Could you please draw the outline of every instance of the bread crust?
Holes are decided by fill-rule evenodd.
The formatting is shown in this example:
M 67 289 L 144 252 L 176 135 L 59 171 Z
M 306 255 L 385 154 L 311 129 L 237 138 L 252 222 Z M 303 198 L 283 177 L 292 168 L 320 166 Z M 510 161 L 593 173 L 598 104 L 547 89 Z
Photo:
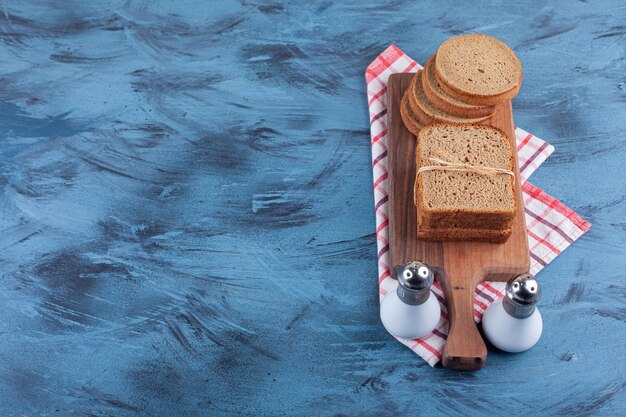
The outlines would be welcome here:
M 472 229 L 429 229 L 418 225 L 417 235 L 420 240 L 429 241 L 471 241 L 491 243 L 505 243 L 512 234 L 512 229 L 498 230 Z
M 409 101 L 409 96 L 410 92 L 408 89 L 404 94 L 401 103 L 401 108 L 400 110 L 401 118 L 407 130 L 417 137 L 420 131 L 424 126 L 411 111 Z
M 472 211 L 463 212 L 459 210 L 452 211 L 432 210 L 418 211 L 418 219 L 424 226 L 432 229 L 441 228 L 458 228 L 463 226 L 470 216 L 473 228 L 500 230 L 512 227 L 515 217 L 515 213 L 509 213 L 505 211 L 482 212 Z
M 422 78 L 421 76 L 423 90 L 426 97 L 434 106 L 452 115 L 468 118 L 478 118 L 486 116 L 492 116 L 495 110 L 495 106 L 482 106 L 464 102 L 449 95 L 445 91 L 437 81 L 434 69 L 434 63 L 436 59 L 436 55 L 432 55 L 427 61 L 424 67 Z M 433 85 L 435 83 L 438 85 Z
M 451 96 L 466 102 L 479 105 L 495 105 L 502 102 L 511 100 L 518 95 L 521 85 L 521 78 L 520 80 L 520 84 L 513 89 L 496 95 L 488 96 L 483 96 L 468 94 L 458 90 L 442 81 L 441 77 L 438 72 L 436 75 L 444 91 Z
M 433 104 L 429 102 L 423 93 L 422 80 L 423 71 L 418 71 L 414 77 L 408 89 L 410 101 L 410 108 L 422 124 L 426 125 L 438 123 L 444 123 L 462 125 L 484 123 L 488 123 L 492 115 L 483 116 L 478 118 L 465 118 L 444 113 L 441 109 L 436 109 L 445 114 L 437 114 L 435 110 L 436 108 Z

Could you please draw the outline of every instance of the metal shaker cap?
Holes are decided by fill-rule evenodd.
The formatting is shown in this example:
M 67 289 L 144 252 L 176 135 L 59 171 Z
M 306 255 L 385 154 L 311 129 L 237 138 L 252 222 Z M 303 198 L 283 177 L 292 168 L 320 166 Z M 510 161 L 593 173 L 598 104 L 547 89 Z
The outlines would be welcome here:
M 531 316 L 535 309 L 537 303 L 541 297 L 541 288 L 537 280 L 530 274 L 522 274 L 508 281 L 505 294 L 503 301 L 503 308 L 513 317 L 522 319 Z
M 401 301 L 407 304 L 414 305 L 423 304 L 428 298 L 430 294 L 430 288 L 434 281 L 434 272 L 425 264 L 418 261 L 411 261 L 396 268 L 397 272 L 396 274 L 398 282 L 397 294 Z

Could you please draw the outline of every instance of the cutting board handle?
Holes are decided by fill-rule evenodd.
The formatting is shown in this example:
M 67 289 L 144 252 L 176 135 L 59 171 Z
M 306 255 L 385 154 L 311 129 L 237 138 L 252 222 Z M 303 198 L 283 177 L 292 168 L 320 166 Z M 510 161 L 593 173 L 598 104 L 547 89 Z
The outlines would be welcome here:
M 446 265 L 444 276 L 440 279 L 447 304 L 450 326 L 447 340 L 442 357 L 442 363 L 444 367 L 460 370 L 474 370 L 482 368 L 486 361 L 487 351 L 486 346 L 474 322 L 473 305 L 474 294 L 478 282 L 482 281 L 482 271 L 472 270 L 467 264 L 462 267 L 455 265 Z

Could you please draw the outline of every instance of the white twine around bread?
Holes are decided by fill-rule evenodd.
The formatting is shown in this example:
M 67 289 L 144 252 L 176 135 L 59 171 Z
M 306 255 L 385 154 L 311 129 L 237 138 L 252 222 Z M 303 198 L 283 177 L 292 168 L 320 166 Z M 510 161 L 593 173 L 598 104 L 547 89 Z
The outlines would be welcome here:
M 419 168 L 416 174 L 416 178 L 423 172 L 440 170 L 443 171 L 449 171 L 472 172 L 483 175 L 487 175 L 491 176 L 501 174 L 515 176 L 512 171 L 500 168 L 467 164 L 466 163 L 450 162 L 437 157 L 432 156 L 427 159 L 439 165 L 429 165 Z
M 438 164 L 439 165 L 426 165 L 418 169 L 415 179 L 414 189 L 417 188 L 417 183 L 420 173 L 431 171 L 446 171 L 467 172 L 471 172 L 483 175 L 493 176 L 496 175 L 509 175 L 514 178 L 515 176 L 514 172 L 506 169 L 484 166 L 473 165 L 465 163 L 455 162 L 450 162 L 436 156 L 429 156 L 428 161 Z M 414 193 L 414 203 L 417 207 L 417 193 Z M 434 153 L 442 154 L 439 151 Z

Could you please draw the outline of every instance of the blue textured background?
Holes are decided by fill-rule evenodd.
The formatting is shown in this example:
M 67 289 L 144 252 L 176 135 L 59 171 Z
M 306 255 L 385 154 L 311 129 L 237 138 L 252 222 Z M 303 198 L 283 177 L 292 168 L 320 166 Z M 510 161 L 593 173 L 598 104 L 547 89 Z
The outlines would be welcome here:
M 331 1 L 265 2 L 5 1 L 0 12 L 0 230 L 0 416 L 379 415 L 495 415 L 625 415 L 626 223 L 626 60 L 626 4 L 622 1 L 498 2 L 480 7 L 411 1 L 335 3 Z M 514 48 L 524 65 L 524 86 L 514 104 L 517 124 L 556 145 L 556 152 L 531 179 L 594 223 L 593 229 L 538 276 L 544 284 L 544 337 L 533 350 L 516 356 L 491 351 L 486 368 L 471 374 L 432 368 L 386 334 L 378 319 L 377 267 L 368 122 L 364 78 L 365 65 L 392 42 L 423 63 L 448 36 L 480 31 L 502 39 Z

